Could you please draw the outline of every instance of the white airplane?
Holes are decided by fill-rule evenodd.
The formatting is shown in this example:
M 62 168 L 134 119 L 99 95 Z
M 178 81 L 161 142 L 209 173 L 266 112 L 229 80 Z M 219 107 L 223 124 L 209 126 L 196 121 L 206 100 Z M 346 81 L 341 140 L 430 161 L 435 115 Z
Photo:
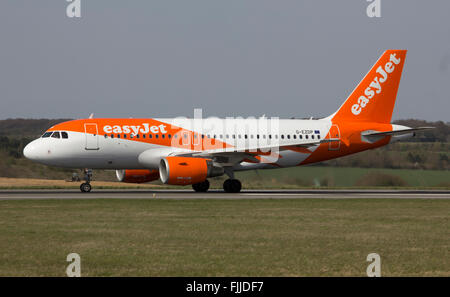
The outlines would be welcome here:
M 85 182 L 80 185 L 81 192 L 90 192 L 91 169 L 115 169 L 118 181 L 134 183 L 148 182 L 160 178 L 163 183 L 173 185 L 191 185 L 196 192 L 206 192 L 209 188 L 208 178 L 226 174 L 229 178 L 223 184 L 224 191 L 233 193 L 241 191 L 241 182 L 234 178 L 234 171 L 257 169 L 268 169 L 298 166 L 319 162 L 383 146 L 391 142 L 415 135 L 416 131 L 427 129 L 432 127 L 411 128 L 390 123 L 406 55 L 406 50 L 386 50 L 338 110 L 327 118 L 302 120 L 294 119 L 269 119 L 264 117 L 259 119 L 181 119 L 159 118 L 137 119 L 90 118 L 64 122 L 51 127 L 39 138 L 28 144 L 24 149 L 24 156 L 31 160 L 48 165 L 72 168 L 85 168 Z

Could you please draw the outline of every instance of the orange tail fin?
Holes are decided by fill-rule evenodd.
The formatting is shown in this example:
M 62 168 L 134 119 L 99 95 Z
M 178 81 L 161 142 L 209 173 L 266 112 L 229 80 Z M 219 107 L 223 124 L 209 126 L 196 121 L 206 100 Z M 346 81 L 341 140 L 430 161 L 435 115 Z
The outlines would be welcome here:
M 344 103 L 332 117 L 332 121 L 361 121 L 385 123 L 390 123 L 394 107 L 403 67 L 405 62 L 406 54 L 407 50 L 386 50 L 383 54 L 350 95 Z

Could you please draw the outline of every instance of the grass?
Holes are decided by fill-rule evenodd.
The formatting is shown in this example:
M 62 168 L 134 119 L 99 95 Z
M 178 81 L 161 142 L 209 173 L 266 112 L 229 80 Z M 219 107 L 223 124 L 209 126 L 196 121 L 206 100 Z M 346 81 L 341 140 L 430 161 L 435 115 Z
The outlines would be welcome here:
M 81 255 L 81 271 L 83 276 L 364 276 L 368 263 L 365 257 L 375 251 L 381 258 L 383 276 L 450 276 L 449 200 L 439 199 L 422 200 L 356 199 L 332 200 L 327 199 L 209 200 L 121 200 L 100 199 L 96 200 L 15 200 L 0 201 L 0 276 L 65 276 L 66 256 L 73 251 Z
M 23 178 L 4 178 L 0 177 L 0 189 L 79 189 L 80 184 L 84 181 L 76 182 L 69 182 L 62 180 L 35 179 Z M 144 184 L 134 184 L 117 182 L 97 181 L 92 181 L 92 187 L 96 189 L 159 189 L 163 187 L 161 185 L 151 184 L 150 183 Z
M 312 166 L 302 166 L 289 168 L 266 170 L 237 172 L 235 177 L 242 181 L 244 189 L 285 189 L 308 188 L 346 188 L 355 187 L 370 188 L 374 187 L 428 189 L 434 188 L 445 189 L 450 189 L 450 171 L 446 170 L 393 169 L 378 169 Z M 73 183 L 58 180 L 11 178 L 0 178 L 0 189 L 34 189 L 38 188 L 45 189 L 68 188 L 77 189 L 81 182 Z M 114 171 L 103 171 L 101 175 L 105 177 L 112 176 L 107 179 L 113 181 L 94 181 L 92 187 L 109 189 L 118 188 L 181 188 L 176 186 L 162 185 L 159 181 L 145 184 L 130 184 L 114 182 Z M 211 188 L 222 188 L 222 183 L 228 177 L 210 178 Z M 94 179 L 98 176 L 94 170 Z
M 404 180 L 409 187 L 450 187 L 450 171 L 444 170 L 394 169 L 381 169 L 361 168 L 339 167 L 307 166 L 295 167 L 279 169 L 239 172 L 238 177 L 244 181 L 249 180 L 255 183 L 256 186 L 267 187 L 275 186 L 281 184 L 287 184 L 302 186 L 320 186 L 343 187 L 353 187 L 362 178 L 366 177 L 370 178 L 371 174 L 380 173 L 399 177 Z

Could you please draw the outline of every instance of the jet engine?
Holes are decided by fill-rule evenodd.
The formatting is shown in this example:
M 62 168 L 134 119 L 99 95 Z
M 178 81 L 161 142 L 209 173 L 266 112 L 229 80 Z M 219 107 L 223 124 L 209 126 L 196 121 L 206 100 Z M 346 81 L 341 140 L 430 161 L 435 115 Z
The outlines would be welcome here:
M 130 170 L 126 169 L 128 170 L 116 170 L 116 175 L 117 179 L 121 182 L 130 183 L 144 183 L 149 182 L 155 180 L 159 178 L 159 171 L 155 169 L 156 170 Z
M 203 158 L 185 157 L 167 157 L 160 160 L 159 171 L 161 180 L 164 184 L 177 185 L 186 185 L 199 183 L 204 181 L 210 177 L 220 176 L 224 174 L 224 170 L 222 167 L 214 165 L 212 160 Z

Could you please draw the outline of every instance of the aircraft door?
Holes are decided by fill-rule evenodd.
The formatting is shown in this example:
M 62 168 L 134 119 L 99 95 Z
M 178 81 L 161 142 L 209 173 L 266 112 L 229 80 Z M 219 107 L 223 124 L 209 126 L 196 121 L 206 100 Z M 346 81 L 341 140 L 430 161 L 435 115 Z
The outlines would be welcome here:
M 335 139 L 335 141 L 333 141 L 329 142 L 329 150 L 331 151 L 335 151 L 340 149 L 340 132 L 339 128 L 337 124 L 333 124 L 330 129 L 328 136 L 329 136 L 329 139 Z
M 84 125 L 85 129 L 85 149 L 88 150 L 99 150 L 98 129 L 97 124 L 95 123 L 88 123 Z

